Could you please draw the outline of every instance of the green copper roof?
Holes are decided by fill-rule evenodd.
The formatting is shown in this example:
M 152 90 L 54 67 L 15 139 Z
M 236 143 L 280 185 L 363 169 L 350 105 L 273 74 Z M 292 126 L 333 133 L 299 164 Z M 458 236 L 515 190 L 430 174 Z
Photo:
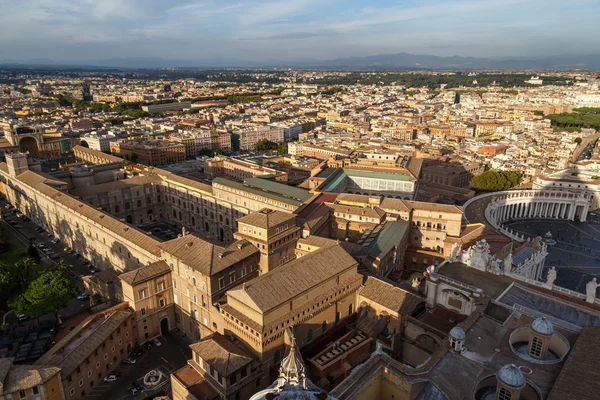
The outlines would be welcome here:
M 344 169 L 344 171 L 348 176 L 352 177 L 356 176 L 357 177 L 362 177 L 376 179 L 392 180 L 405 181 L 410 181 L 411 177 L 407 175 L 399 174 L 376 172 L 357 170 L 352 170 Z
M 377 236 L 371 243 L 367 243 L 369 239 L 363 244 L 364 249 L 359 252 L 359 255 L 369 255 L 375 257 L 380 257 L 385 255 L 395 246 L 399 244 L 407 233 L 408 232 L 409 224 L 405 222 L 395 221 L 390 221 L 385 223 Z
M 407 175 L 378 172 L 344 169 L 339 171 L 336 176 L 325 185 L 322 190 L 324 192 L 331 192 L 335 190 L 347 177 L 360 177 L 372 179 L 392 180 L 397 181 L 404 181 L 409 182 L 413 179 Z
M 301 206 L 304 201 L 312 197 L 312 194 L 307 191 L 289 186 L 288 185 L 264 180 L 259 178 L 249 178 L 242 183 L 218 177 L 212 180 L 215 183 L 230 187 L 238 190 L 242 190 L 281 202 L 297 206 Z M 261 181 L 257 183 L 255 180 Z

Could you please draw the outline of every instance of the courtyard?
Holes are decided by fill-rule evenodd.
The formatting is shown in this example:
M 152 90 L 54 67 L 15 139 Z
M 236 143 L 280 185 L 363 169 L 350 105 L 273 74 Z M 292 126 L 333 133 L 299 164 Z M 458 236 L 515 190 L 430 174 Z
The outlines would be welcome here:
M 585 285 L 594 277 L 600 277 L 600 219 L 590 216 L 588 222 L 551 220 L 521 221 L 507 223 L 503 225 L 520 233 L 532 238 L 539 236 L 544 237 L 549 231 L 556 244 L 547 246 L 548 254 L 546 259 L 542 279 L 545 280 L 548 269 L 555 266 L 557 273 L 556 285 L 580 292 L 585 294 Z

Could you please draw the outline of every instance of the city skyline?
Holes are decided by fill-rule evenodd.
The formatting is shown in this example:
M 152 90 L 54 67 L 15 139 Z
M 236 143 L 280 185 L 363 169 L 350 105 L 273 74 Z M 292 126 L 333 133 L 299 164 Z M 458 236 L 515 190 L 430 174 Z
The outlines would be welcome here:
M 24 62 L 32 60 L 50 60 L 64 63 L 126 58 L 152 58 L 224 65 L 241 61 L 256 63 L 312 62 L 339 58 L 358 57 L 405 52 L 441 56 L 485 57 L 498 58 L 600 53 L 600 43 L 594 40 L 596 29 L 593 22 L 600 14 L 600 4 L 586 0 L 564 3 L 556 1 L 523 0 L 395 2 L 384 1 L 374 5 L 364 1 L 315 1 L 309 0 L 282 2 L 201 1 L 153 2 L 130 1 L 125 4 L 113 0 L 69 2 L 61 0 L 28 0 L 17 3 L 0 0 L 0 51 L 3 55 L 0 62 Z

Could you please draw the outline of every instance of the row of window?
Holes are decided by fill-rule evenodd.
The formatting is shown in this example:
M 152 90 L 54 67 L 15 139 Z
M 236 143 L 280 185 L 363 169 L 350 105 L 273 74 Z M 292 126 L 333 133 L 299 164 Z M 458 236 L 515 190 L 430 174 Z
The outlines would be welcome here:
M 35 396 L 39 396 L 35 398 L 36 400 L 40 400 L 39 393 L 40 395 L 40 391 L 38 386 L 33 386 L 31 389 L 31 393 Z M 18 399 L 26 399 L 27 397 L 27 391 L 25 390 L 20 390 Z M 11 400 L 15 399 L 12 394 L 5 394 L 4 397 L 7 400 Z

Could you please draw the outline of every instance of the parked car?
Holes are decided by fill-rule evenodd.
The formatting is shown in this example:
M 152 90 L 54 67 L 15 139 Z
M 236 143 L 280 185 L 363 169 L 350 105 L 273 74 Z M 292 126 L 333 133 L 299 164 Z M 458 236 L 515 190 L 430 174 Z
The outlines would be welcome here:
M 77 295 L 77 299 L 81 301 L 85 301 L 85 300 L 89 299 L 90 295 L 89 293 L 85 292 L 83 293 L 81 293 L 78 297 Z
M 143 353 L 143 351 L 141 347 L 134 347 L 130 355 L 137 356 L 141 356 Z
M 110 372 L 109 376 L 112 375 L 116 376 L 117 377 L 121 377 L 121 372 L 117 371 L 113 371 L 111 372 Z
M 159 347 L 163 344 L 161 342 L 158 338 L 154 338 L 153 341 L 154 345 L 158 347 Z
M 15 224 L 14 227 L 18 229 L 22 229 L 23 227 L 23 226 L 19 224 Z
M 138 395 L 139 391 L 134 387 L 133 387 L 129 389 L 130 394 L 133 396 L 134 396 Z
M 142 391 L 143 390 L 143 386 L 139 383 L 140 382 L 134 381 L 132 384 L 134 388 L 138 390 L 138 391 Z
M 17 314 L 17 319 L 18 317 L 19 321 L 25 321 L 29 319 L 29 317 L 27 317 L 27 316 L 23 314 L 19 314 L 18 316 Z
M 88 266 L 86 265 L 90 264 L 90 262 L 86 260 L 82 260 L 81 263 L 83 266 Z
M 103 381 L 106 382 L 113 382 L 117 380 L 119 378 L 115 375 L 110 374 L 104 378 Z
M 123 359 L 123 364 L 132 365 L 134 365 L 137 361 L 136 359 L 129 357 L 131 358 L 128 358 L 124 360 Z
M 153 344 L 152 341 L 149 341 L 145 343 L 144 346 L 147 350 L 149 350 L 153 348 Z

